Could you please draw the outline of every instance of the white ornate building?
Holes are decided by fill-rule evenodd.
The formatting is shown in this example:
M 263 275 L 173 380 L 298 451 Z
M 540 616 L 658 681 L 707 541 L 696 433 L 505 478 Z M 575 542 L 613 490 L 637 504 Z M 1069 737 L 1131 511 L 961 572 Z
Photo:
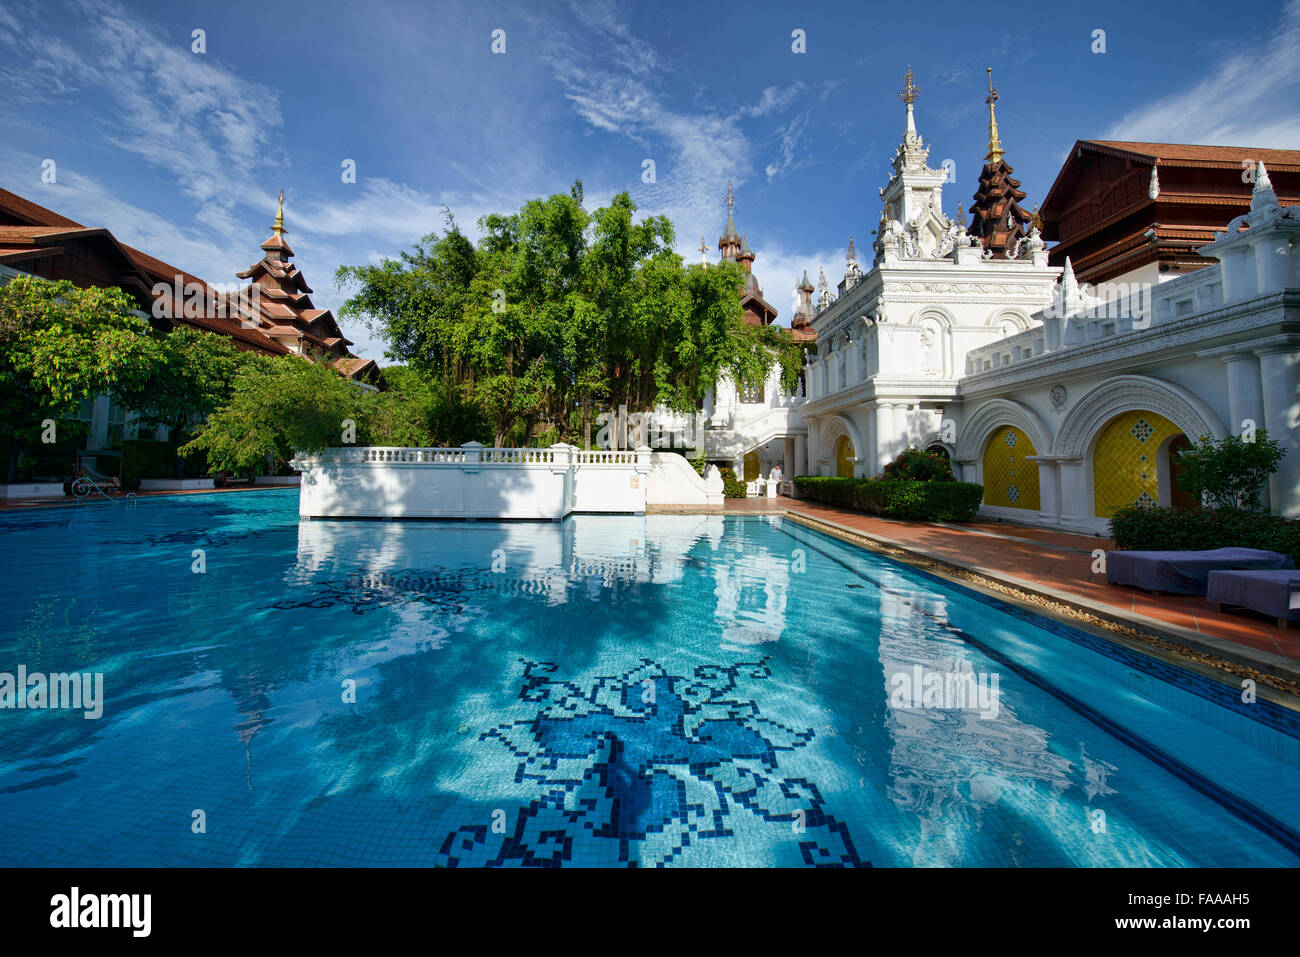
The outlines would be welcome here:
M 916 92 L 909 73 L 905 90 L 906 128 L 886 187 L 872 268 L 863 273 L 852 252 L 834 295 L 824 283 L 814 311 L 806 278 L 799 288 L 818 344 L 805 369 L 806 398 L 781 396 L 770 387 L 758 405 L 733 400 L 723 384 L 708 411 L 727 426 L 708 434 L 709 458 L 759 457 L 764 475 L 778 463 L 786 474 L 872 476 L 908 445 L 947 452 L 959 478 L 985 485 L 983 514 L 1052 527 L 1103 533 L 1115 508 L 1141 500 L 1169 504 L 1186 501 L 1174 479 L 1175 451 L 1198 438 L 1265 428 L 1289 450 L 1269 490 L 1274 510 L 1300 517 L 1300 207 L 1280 206 L 1263 162 L 1257 163 L 1249 212 L 1234 219 L 1200 253 L 1219 261 L 1163 282 L 1152 267 L 1119 274 L 1095 294 L 1077 283 L 1069 262 L 1051 267 L 1038 221 L 1017 223 L 1021 194 L 1001 156 L 990 85 L 990 147 L 978 197 L 984 240 L 967 232 L 960 207 L 955 221 L 941 209 L 945 171 L 932 169 L 912 111 Z M 1144 184 L 1136 203 L 1159 196 L 1154 168 L 1132 172 Z M 1002 184 L 1003 202 L 987 200 L 987 183 Z

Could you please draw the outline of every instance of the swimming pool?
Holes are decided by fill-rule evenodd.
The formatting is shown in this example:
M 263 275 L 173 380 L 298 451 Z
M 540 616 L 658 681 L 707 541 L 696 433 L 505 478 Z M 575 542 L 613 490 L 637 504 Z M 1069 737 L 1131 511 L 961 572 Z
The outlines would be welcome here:
M 294 489 L 11 512 L 0 516 L 0 673 L 102 672 L 102 717 L 45 708 L 0 709 L 0 865 L 887 866 L 1296 866 L 1300 860 L 1300 725 L 1293 710 L 1239 701 L 1241 692 L 1009 607 L 777 517 L 574 516 L 560 523 L 298 522 Z

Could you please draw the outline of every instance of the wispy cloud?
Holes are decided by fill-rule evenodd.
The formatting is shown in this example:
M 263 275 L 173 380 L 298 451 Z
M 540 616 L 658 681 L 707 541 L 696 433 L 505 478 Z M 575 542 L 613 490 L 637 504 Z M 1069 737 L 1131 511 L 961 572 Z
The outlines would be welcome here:
M 1280 21 L 1262 46 L 1229 54 L 1200 81 L 1190 87 L 1128 113 L 1106 133 L 1106 138 L 1143 141 L 1300 148 L 1300 117 L 1292 110 L 1278 110 L 1277 104 L 1300 101 L 1300 0 L 1291 0 L 1283 8 Z
M 796 153 L 811 114 L 805 110 L 797 115 L 781 129 L 778 156 L 766 166 L 764 171 L 768 182 L 802 166 L 802 161 Z

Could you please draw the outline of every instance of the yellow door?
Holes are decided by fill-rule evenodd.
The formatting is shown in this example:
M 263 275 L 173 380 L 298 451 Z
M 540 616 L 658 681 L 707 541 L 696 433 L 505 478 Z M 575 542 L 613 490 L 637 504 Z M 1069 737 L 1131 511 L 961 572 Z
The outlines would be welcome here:
M 841 436 L 836 446 L 836 476 L 841 477 L 854 477 L 854 460 L 855 454 L 853 445 L 848 436 Z

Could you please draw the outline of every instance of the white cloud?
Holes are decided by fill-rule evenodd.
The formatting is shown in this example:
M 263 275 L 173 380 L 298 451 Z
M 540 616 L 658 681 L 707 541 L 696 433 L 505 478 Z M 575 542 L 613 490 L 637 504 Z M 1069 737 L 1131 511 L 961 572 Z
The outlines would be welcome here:
M 799 168 L 802 164 L 795 154 L 810 115 L 807 110 L 796 116 L 780 130 L 779 156 L 765 167 L 765 174 L 768 182 L 791 171 Z
M 1107 139 L 1285 148 L 1300 148 L 1300 118 L 1292 107 L 1300 98 L 1300 0 L 1291 0 L 1283 8 L 1281 20 L 1261 48 L 1240 51 L 1219 62 L 1204 79 L 1185 90 L 1162 98 L 1127 114 L 1106 133 Z

